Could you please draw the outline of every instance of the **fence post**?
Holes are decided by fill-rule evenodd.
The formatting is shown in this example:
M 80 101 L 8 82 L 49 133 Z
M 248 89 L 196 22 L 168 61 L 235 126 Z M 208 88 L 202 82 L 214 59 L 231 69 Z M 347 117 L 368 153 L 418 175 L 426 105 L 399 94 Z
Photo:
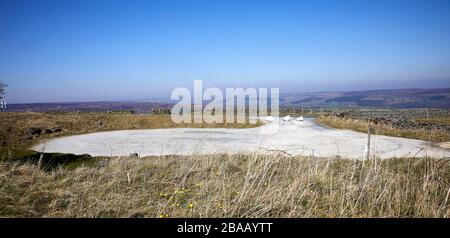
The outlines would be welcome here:
M 367 152 L 366 159 L 370 159 L 370 151 L 371 135 L 371 127 L 369 123 L 368 130 L 367 145 Z

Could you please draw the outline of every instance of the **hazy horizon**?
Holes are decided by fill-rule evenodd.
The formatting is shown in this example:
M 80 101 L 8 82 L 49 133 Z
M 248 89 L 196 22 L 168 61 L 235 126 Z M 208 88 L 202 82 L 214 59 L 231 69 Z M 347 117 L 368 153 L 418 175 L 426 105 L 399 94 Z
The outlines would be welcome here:
M 29 102 L 25 101 L 21 102 L 12 102 L 8 104 L 49 104 L 54 103 L 58 104 L 73 103 L 86 103 L 117 102 L 140 103 L 152 102 L 150 103 L 169 103 L 167 102 L 174 103 L 178 100 L 171 100 L 170 95 L 165 97 L 159 97 L 137 98 L 132 98 L 122 99 L 118 98 L 114 99 L 96 100 L 83 100 L 63 101 L 65 100 L 57 101 L 43 101 Z M 382 91 L 399 90 L 434 90 L 445 89 L 450 90 L 450 87 L 433 87 L 425 88 L 427 87 L 419 88 L 413 88 L 415 87 L 410 88 L 404 87 L 406 88 L 388 88 L 384 89 L 380 88 L 371 89 L 351 90 L 338 90 L 316 91 L 289 91 L 280 93 L 280 96 L 284 96 L 294 94 L 303 95 L 310 94 L 333 93 L 356 92 Z M 188 88 L 193 95 L 194 89 Z M 225 89 L 220 89 L 224 92 L 225 92 Z
M 279 87 L 281 93 L 304 92 L 347 91 L 410 88 L 450 88 L 450 0 L 400 0 L 366 1 L 362 0 L 332 1 L 103 1 L 43 1 L 5 0 L 0 3 L 0 81 L 9 84 L 6 100 L 10 103 L 115 101 L 146 100 L 156 98 L 169 98 L 172 90 L 177 87 L 191 88 L 195 79 L 202 79 L 205 87 Z

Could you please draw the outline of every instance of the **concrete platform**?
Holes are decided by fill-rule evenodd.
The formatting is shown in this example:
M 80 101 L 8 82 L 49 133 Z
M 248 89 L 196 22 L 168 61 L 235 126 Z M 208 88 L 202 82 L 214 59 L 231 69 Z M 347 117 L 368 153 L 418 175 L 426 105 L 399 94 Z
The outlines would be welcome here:
M 366 152 L 367 135 L 363 133 L 329 128 L 318 125 L 311 119 L 305 118 L 303 122 L 289 121 L 281 121 L 278 127 L 275 123 L 267 124 L 257 128 L 243 129 L 193 129 L 189 128 L 137 130 L 129 130 L 95 133 L 64 137 L 50 140 L 32 148 L 38 151 L 42 151 L 45 144 L 45 152 L 58 152 L 80 154 L 89 154 L 93 156 L 125 156 L 136 152 L 140 156 L 163 155 L 175 154 L 180 155 L 227 153 L 235 154 L 240 153 L 260 152 L 265 153 L 272 150 L 282 150 L 295 155 L 313 155 L 319 157 L 339 156 L 343 158 L 364 159 Z M 439 147 L 434 144 L 418 140 L 384 136 L 372 135 L 371 145 L 371 154 L 381 158 L 400 157 L 421 157 L 426 156 L 439 158 L 450 155 L 450 150 Z

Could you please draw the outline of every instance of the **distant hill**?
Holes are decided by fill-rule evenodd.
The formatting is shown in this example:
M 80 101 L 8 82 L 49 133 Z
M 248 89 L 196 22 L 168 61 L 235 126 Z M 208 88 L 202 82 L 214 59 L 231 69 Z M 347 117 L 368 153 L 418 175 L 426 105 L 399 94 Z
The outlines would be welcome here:
M 365 107 L 376 108 L 450 108 L 450 88 L 442 89 L 403 89 L 379 90 L 336 92 L 295 93 L 280 94 L 280 107 L 331 108 Z M 8 111 L 13 112 L 27 111 L 42 112 L 72 112 L 76 111 L 85 112 L 124 111 L 132 111 L 136 113 L 145 113 L 152 112 L 153 109 L 170 109 L 173 103 L 166 99 L 157 99 L 153 102 L 140 102 L 136 101 L 124 102 L 100 102 L 46 103 L 20 104 L 12 104 L 8 105 Z
M 387 108 L 426 108 L 430 107 L 437 108 L 450 108 L 450 88 L 446 88 L 442 89 L 403 89 L 381 90 L 356 91 L 342 92 L 327 92 L 305 93 L 296 93 L 282 94 L 280 97 L 280 106 L 287 106 L 320 107 L 364 107 Z
M 10 104 L 7 111 L 12 112 L 22 112 L 26 111 L 39 112 L 74 112 L 78 111 L 83 112 L 95 112 L 118 111 L 132 111 L 136 113 L 145 113 L 152 112 L 153 109 L 167 109 L 172 108 L 170 104 L 154 102 L 78 102 L 73 102 L 69 103 L 42 103 L 20 104 Z

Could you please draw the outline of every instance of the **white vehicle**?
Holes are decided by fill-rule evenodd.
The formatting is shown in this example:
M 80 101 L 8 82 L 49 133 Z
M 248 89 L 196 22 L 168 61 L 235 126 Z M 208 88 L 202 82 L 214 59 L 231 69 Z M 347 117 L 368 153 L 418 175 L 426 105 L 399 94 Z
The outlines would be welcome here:
M 271 116 L 267 116 L 265 119 L 266 122 L 273 122 L 274 120 L 275 119 Z
M 283 121 L 290 121 L 291 119 L 290 115 L 283 117 Z
M 297 118 L 296 121 L 304 121 L 304 117 L 302 116 L 301 116 Z

